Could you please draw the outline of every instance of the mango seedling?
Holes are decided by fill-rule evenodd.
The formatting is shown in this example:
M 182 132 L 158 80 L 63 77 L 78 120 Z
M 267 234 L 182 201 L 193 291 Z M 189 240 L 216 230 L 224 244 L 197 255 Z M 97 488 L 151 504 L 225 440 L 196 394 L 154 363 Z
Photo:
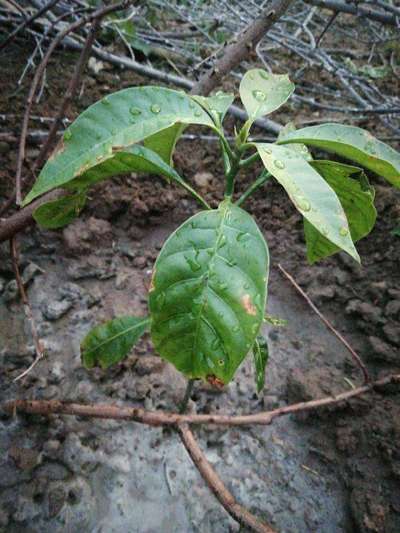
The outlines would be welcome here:
M 375 223 L 374 191 L 362 167 L 384 178 L 395 187 L 400 187 L 400 154 L 362 129 L 338 124 L 324 124 L 297 130 L 289 124 L 274 143 L 256 142 L 250 139 L 249 133 L 255 120 L 277 109 L 291 97 L 294 87 L 287 75 L 274 75 L 257 68 L 246 73 L 240 84 L 240 96 L 249 117 L 230 145 L 224 133 L 223 121 L 234 95 L 220 92 L 207 98 L 161 87 L 133 87 L 107 96 L 84 111 L 65 132 L 62 140 L 46 164 L 25 200 L 24 204 L 57 187 L 65 188 L 67 195 L 37 208 L 33 216 L 41 226 L 49 228 L 61 227 L 77 216 L 85 204 L 88 189 L 96 183 L 110 177 L 131 172 L 157 174 L 185 188 L 202 206 L 202 210 L 184 222 L 166 241 L 155 263 L 149 293 L 149 317 L 126 316 L 116 318 L 91 330 L 81 343 L 82 359 L 85 368 L 99 366 L 106 368 L 124 358 L 143 334 L 149 329 L 155 350 L 189 379 L 203 379 L 219 387 L 228 384 L 247 354 L 253 351 L 258 392 L 263 388 L 268 349 L 260 333 L 265 315 L 269 266 L 268 246 L 254 219 L 242 206 L 248 197 L 268 180 L 275 179 L 284 189 L 303 218 L 308 260 L 312 263 L 343 250 L 356 260 L 360 260 L 354 243 L 369 234 Z M 225 195 L 217 209 L 211 209 L 206 202 L 172 167 L 172 157 L 176 144 L 188 124 L 210 127 L 220 140 L 226 179 Z M 234 200 L 235 184 L 240 170 L 258 162 L 263 162 L 264 170 L 239 199 Z M 311 148 L 333 153 L 353 164 L 313 159 Z

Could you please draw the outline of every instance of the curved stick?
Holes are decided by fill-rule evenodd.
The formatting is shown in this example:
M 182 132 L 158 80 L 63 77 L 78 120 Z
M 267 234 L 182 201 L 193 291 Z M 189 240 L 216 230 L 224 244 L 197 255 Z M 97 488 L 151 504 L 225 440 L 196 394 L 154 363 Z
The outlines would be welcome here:
M 10 414 L 18 411 L 27 413 L 44 415 L 59 414 L 108 419 L 129 420 L 153 426 L 170 425 L 174 426 L 185 423 L 194 424 L 213 424 L 227 426 L 268 425 L 272 423 L 274 419 L 288 414 L 311 411 L 323 407 L 335 406 L 343 402 L 390 384 L 400 384 L 400 374 L 393 374 L 337 395 L 281 407 L 274 410 L 239 416 L 208 414 L 183 414 L 159 411 L 148 411 L 139 407 L 127 407 L 105 404 L 88 405 L 72 403 L 56 400 L 18 400 L 10 401 L 0 404 L 1 411 Z
M 237 503 L 233 495 L 225 486 L 199 446 L 192 432 L 187 424 L 180 424 L 177 428 L 179 434 L 182 442 L 196 467 L 207 484 L 218 500 L 232 518 L 242 525 L 248 527 L 253 531 L 257 533 L 275 533 L 275 531 L 267 525 L 261 522 L 252 514 L 246 509 Z

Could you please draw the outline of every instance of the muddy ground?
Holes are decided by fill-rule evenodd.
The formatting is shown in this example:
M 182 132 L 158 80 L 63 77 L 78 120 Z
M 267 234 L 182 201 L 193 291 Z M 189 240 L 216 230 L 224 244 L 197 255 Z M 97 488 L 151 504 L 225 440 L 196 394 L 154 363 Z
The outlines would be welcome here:
M 79 341 L 93 325 L 119 314 L 146 313 L 147 291 L 152 265 L 163 242 L 174 228 L 198 208 L 184 193 L 153 176 L 129 176 L 98 185 L 80 219 L 64 230 L 49 232 L 32 228 L 19 238 L 21 263 L 40 336 L 45 344 L 48 357 L 17 385 L 11 381 L 33 361 L 32 341 L 17 293 L 6 244 L 0 248 L 0 347 L 1 353 L 0 399 L 17 398 L 60 399 L 83 402 L 105 402 L 174 410 L 184 391 L 185 382 L 172 366 L 157 358 L 146 336 L 126 361 L 107 371 L 86 371 L 80 364 Z M 342 345 L 329 332 L 278 271 L 277 264 L 282 263 L 365 360 L 373 378 L 400 370 L 400 240 L 390 233 L 400 217 L 400 195 L 375 178 L 379 222 L 369 237 L 359 244 L 362 267 L 342 253 L 310 268 L 306 261 L 300 217 L 279 186 L 269 182 L 246 205 L 262 229 L 270 249 L 272 264 L 268 312 L 289 321 L 285 328 L 264 328 L 272 350 L 263 393 L 257 396 L 250 357 L 242 366 L 233 382 L 221 393 L 198 384 L 189 409 L 200 412 L 248 413 L 331 394 L 361 383 L 361 377 Z M 0 530 L 10 532 L 194 532 L 211 533 L 240 530 L 204 485 L 174 433 L 128 423 L 95 421 L 57 416 L 48 418 L 21 415 L 0 420 Z M 355 400 L 339 409 L 280 419 L 270 427 L 241 429 L 196 428 L 196 434 L 207 456 L 239 501 L 282 533 L 337 532 L 399 533 L 400 529 L 400 396 L 397 389 L 390 388 Z M 16 157 L 16 145 L 12 138 L 19 130 L 27 85 L 15 89 L 30 43 L 18 42 L 1 61 L 1 87 L 0 112 L 18 115 L 2 122 L 2 131 L 11 134 L 9 142 L 1 142 L 0 191 L 5 198 L 12 186 Z M 178 147 L 175 164 L 180 172 L 203 193 L 211 204 L 216 206 L 222 195 L 221 163 L 215 143 L 183 140 Z M 86 77 L 82 96 L 70 114 L 70 118 L 105 93 L 131 85 L 149 83 L 131 73 L 108 68 Z M 76 56 L 59 51 L 48 70 L 44 99 L 35 108 L 35 114 L 51 117 L 62 96 L 67 73 L 71 70 Z M 256 173 L 256 168 L 239 179 L 239 190 L 243 190 Z M 284 122 L 290 108 L 273 117 Z M 28 155 L 33 161 L 38 148 L 31 144 Z

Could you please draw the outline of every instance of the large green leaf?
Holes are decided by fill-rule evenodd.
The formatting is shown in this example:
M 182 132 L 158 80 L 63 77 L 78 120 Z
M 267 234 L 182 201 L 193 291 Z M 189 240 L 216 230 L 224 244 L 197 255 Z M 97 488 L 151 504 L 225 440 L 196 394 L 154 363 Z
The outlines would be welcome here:
M 274 144 L 255 143 L 265 167 L 277 180 L 283 186 L 296 207 L 305 218 L 332 242 L 348 253 L 359 262 L 359 257 L 351 238 L 346 215 L 335 192 L 330 186 L 320 175 L 301 155 L 287 147 Z
M 148 317 L 123 316 L 113 319 L 92 329 L 83 340 L 81 344 L 81 354 L 83 365 L 87 368 L 92 368 L 98 366 L 105 368 L 117 363 L 125 357 L 143 334 L 148 330 L 150 322 Z
M 148 86 L 126 89 L 107 96 L 84 111 L 71 125 L 64 134 L 64 138 L 42 170 L 33 188 L 24 200 L 24 205 L 51 189 L 65 184 L 94 166 L 112 157 L 114 152 L 122 150 L 176 124 L 201 124 L 214 127 L 212 120 L 202 107 L 189 96 L 177 91 L 165 88 Z
M 400 154 L 391 147 L 377 139 L 368 132 L 360 128 L 352 126 L 336 124 L 335 123 L 308 127 L 293 132 L 289 132 L 281 137 L 278 142 L 279 144 L 290 143 L 304 143 L 308 145 L 317 147 L 337 154 L 358 163 L 368 169 L 385 178 L 396 187 L 400 187 Z
M 239 365 L 254 343 L 264 317 L 269 260 L 268 251 L 265 241 L 253 218 L 240 208 L 225 200 L 218 209 L 200 212 L 188 220 L 173 233 L 165 243 L 155 264 L 149 295 L 149 304 L 151 312 L 151 333 L 154 344 L 161 356 L 172 363 L 189 378 L 203 378 L 215 383 L 228 383 Z
M 269 356 L 269 352 L 268 345 L 267 341 L 263 335 L 258 335 L 252 348 L 255 367 L 256 379 L 257 392 L 259 393 L 264 388 L 265 382 L 265 369 Z
M 185 128 L 185 125 L 177 123 L 152 135 L 143 141 L 144 146 L 156 152 L 167 164 L 172 166 L 172 157 L 176 144 Z
M 208 205 L 195 190 L 180 177 L 178 173 L 153 151 L 140 145 L 135 145 L 125 148 L 123 151 L 116 152 L 113 157 L 102 162 L 85 172 L 80 176 L 74 179 L 66 185 L 67 188 L 74 189 L 86 188 L 93 184 L 109 177 L 132 172 L 141 172 L 153 174 L 158 174 L 178 183 L 195 197 L 204 207 L 208 208 Z
M 65 196 L 41 205 L 33 211 L 33 217 L 40 226 L 47 229 L 56 229 L 64 226 L 68 224 L 78 216 L 86 203 L 86 191 L 81 191 L 76 194 Z
M 375 223 L 376 217 L 376 210 L 373 203 L 374 197 L 374 193 L 366 185 L 366 178 L 363 174 L 362 170 L 356 167 L 335 162 L 329 161 L 313 161 L 311 164 L 333 189 L 337 195 L 344 210 L 348 221 L 352 240 L 355 242 L 366 236 L 372 229 Z M 320 259 L 330 256 L 341 249 L 331 242 L 306 220 L 304 220 L 304 226 L 307 249 L 307 257 L 310 263 L 314 263 Z M 359 177 L 361 179 L 354 179 L 350 176 Z
M 234 95 L 230 93 L 226 93 L 219 90 L 216 94 L 208 97 L 200 96 L 193 96 L 192 98 L 198 102 L 213 118 L 215 113 L 218 117 L 218 120 L 222 122 L 230 106 L 234 100 Z
M 251 121 L 270 113 L 277 109 L 288 100 L 294 90 L 294 85 L 289 79 L 288 75 L 277 75 L 271 74 L 261 69 L 253 69 L 246 72 L 241 81 L 239 90 L 241 99 Z

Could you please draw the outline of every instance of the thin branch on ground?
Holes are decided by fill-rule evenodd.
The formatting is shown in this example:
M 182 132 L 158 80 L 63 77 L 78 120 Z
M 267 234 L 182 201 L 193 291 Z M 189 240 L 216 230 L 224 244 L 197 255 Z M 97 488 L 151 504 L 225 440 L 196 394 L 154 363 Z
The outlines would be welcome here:
M 32 311 L 19 270 L 18 259 L 18 254 L 16 242 L 16 237 L 12 237 L 10 240 L 10 253 L 12 260 L 13 268 L 20 296 L 23 303 L 25 315 L 30 325 L 32 337 L 34 343 L 36 356 L 32 364 L 21 374 L 16 377 L 13 381 L 15 382 L 21 379 L 27 375 L 45 355 L 43 346 L 37 334 L 37 330 Z
M 278 268 L 283 274 L 292 284 L 305 300 L 307 303 L 318 316 L 329 330 L 333 333 L 346 348 L 348 350 L 356 364 L 362 372 L 364 377 L 364 383 L 368 383 L 370 381 L 370 377 L 367 369 L 360 357 L 345 338 L 337 331 L 331 323 L 314 304 L 309 297 L 301 288 L 290 274 L 278 263 Z
M 317 410 L 326 407 L 337 407 L 354 398 L 379 389 L 392 384 L 400 384 L 400 374 L 392 374 L 371 382 L 365 385 L 346 391 L 334 396 L 330 396 L 305 402 L 301 402 L 271 410 L 248 415 L 192 414 L 183 414 L 159 411 L 147 411 L 139 407 L 127 407 L 105 404 L 86 405 L 54 400 L 17 400 L 6 402 L 0 405 L 1 410 L 10 414 L 17 411 L 24 413 L 44 415 L 59 414 L 93 418 L 121 420 L 128 420 L 152 426 L 174 426 L 185 423 L 192 424 L 210 424 L 226 426 L 270 425 L 276 418 L 287 415 Z
M 0 43 L 0 51 L 6 47 L 16 36 L 21 31 L 49 10 L 53 8 L 60 0 L 52 0 L 46 4 L 39 10 L 30 17 L 23 22 L 13 31 L 5 39 L 5 40 Z
M 72 100 L 76 95 L 81 78 L 91 53 L 93 44 L 101 24 L 102 16 L 94 18 L 94 19 L 86 40 L 75 68 L 74 73 L 70 81 L 64 98 L 53 123 L 52 124 L 46 141 L 43 145 L 37 158 L 34 165 L 34 170 L 41 167 L 48 153 L 52 146 L 58 130 L 63 125 L 62 121 L 71 104 Z
M 221 504 L 233 519 L 243 526 L 249 527 L 253 531 L 257 533 L 275 533 L 273 529 L 260 521 L 246 509 L 237 503 L 231 492 L 227 489 L 199 446 L 191 430 L 187 424 L 182 424 L 177 427 L 182 442 L 195 465 L 206 483 Z
M 21 205 L 22 201 L 21 190 L 21 183 L 22 167 L 25 157 L 25 149 L 29 118 L 33 102 L 37 87 L 42 77 L 48 62 L 53 52 L 69 33 L 73 32 L 97 18 L 102 17 L 112 12 L 125 8 L 129 2 L 125 0 L 123 2 L 102 8 L 97 10 L 93 13 L 85 16 L 60 31 L 50 45 L 38 68 L 35 73 L 28 96 L 26 106 L 23 122 L 18 155 L 16 177 L 16 201 L 17 205 Z

